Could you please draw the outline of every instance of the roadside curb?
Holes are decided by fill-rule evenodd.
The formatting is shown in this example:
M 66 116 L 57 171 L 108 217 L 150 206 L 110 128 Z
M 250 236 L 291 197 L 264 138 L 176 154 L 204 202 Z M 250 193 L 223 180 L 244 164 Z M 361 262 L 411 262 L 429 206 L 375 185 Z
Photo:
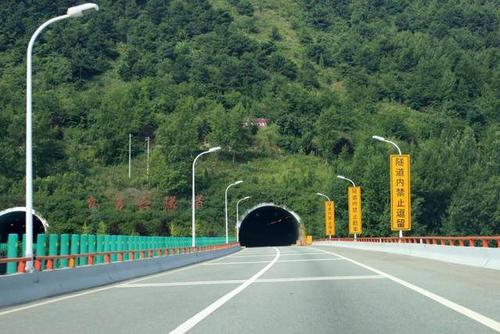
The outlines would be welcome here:
M 313 245 L 334 247 L 355 249 L 390 253 L 417 257 L 458 264 L 484 268 L 489 269 L 500 270 L 500 248 L 468 247 L 452 246 L 425 244 L 397 243 L 381 243 L 359 242 L 327 241 L 319 241 L 313 243 Z

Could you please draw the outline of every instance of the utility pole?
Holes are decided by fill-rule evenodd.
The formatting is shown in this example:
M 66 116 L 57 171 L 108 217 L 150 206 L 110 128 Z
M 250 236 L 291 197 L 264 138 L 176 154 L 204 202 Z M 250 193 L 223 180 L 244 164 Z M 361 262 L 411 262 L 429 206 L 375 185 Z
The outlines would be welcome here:
M 128 159 L 128 178 L 131 179 L 131 134 L 129 134 L 129 142 Z
M 147 147 L 147 171 L 146 169 L 147 175 L 147 179 L 149 182 L 149 171 L 150 155 L 150 136 L 146 137 Z

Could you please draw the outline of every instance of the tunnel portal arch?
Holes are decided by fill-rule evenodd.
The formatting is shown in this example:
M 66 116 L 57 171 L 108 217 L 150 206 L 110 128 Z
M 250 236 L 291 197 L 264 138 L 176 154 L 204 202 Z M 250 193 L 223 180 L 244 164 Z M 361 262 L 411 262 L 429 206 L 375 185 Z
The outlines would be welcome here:
M 296 243 L 299 237 L 299 227 L 301 223 L 300 217 L 294 212 L 284 207 L 270 203 L 262 203 L 248 210 L 247 210 L 239 226 L 239 240 L 241 245 L 249 247 L 270 246 L 288 246 Z
M 0 212 L 0 242 L 7 242 L 8 235 L 14 233 L 19 235 L 19 240 L 22 240 L 22 236 L 25 232 L 25 213 L 26 211 L 25 207 L 13 207 Z M 33 211 L 33 235 L 35 236 L 38 234 L 46 232 L 49 225 L 45 219 L 34 210 Z

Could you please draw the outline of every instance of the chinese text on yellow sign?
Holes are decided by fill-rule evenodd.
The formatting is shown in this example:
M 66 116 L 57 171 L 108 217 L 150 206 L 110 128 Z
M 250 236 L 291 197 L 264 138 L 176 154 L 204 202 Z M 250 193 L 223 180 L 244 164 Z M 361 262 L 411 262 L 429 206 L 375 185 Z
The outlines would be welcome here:
M 361 199 L 361 188 L 358 186 L 354 187 L 348 187 L 348 192 L 349 214 L 349 234 L 362 234 Z
M 334 206 L 334 202 L 332 201 L 325 201 L 325 234 L 327 235 L 331 235 L 331 236 L 335 235 L 335 221 Z
M 390 155 L 390 179 L 391 201 L 391 230 L 396 231 L 402 230 L 403 231 L 407 231 L 411 230 L 411 198 L 410 175 L 410 156 L 407 154 L 403 155 Z

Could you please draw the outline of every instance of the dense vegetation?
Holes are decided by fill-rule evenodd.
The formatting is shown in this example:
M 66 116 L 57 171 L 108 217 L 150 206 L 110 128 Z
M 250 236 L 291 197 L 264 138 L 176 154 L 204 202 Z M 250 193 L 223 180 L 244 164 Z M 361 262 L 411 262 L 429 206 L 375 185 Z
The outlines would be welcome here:
M 388 156 L 394 148 L 370 139 L 375 134 L 393 139 L 412 156 L 413 234 L 500 234 L 499 188 L 500 184 L 499 116 L 500 112 L 499 27 L 500 9 L 494 0 L 377 0 L 101 0 L 98 14 L 76 20 L 61 21 L 44 31 L 34 48 L 34 100 L 35 208 L 50 221 L 54 232 L 101 232 L 133 234 L 190 235 L 190 178 L 192 157 L 209 146 L 223 145 L 223 152 L 203 157 L 198 166 L 199 232 L 204 235 L 220 235 L 223 231 L 223 200 L 225 185 L 243 177 L 246 183 L 231 190 L 230 216 L 234 217 L 235 200 L 247 195 L 253 196 L 242 209 L 266 200 L 285 205 L 300 214 L 308 232 L 320 237 L 323 233 L 323 205 L 315 191 L 331 194 L 337 203 L 338 236 L 346 235 L 346 184 L 334 178 L 337 173 L 349 176 L 363 187 L 363 222 L 366 235 L 389 235 Z M 25 49 L 32 33 L 45 19 L 62 14 L 75 0 L 4 0 L 0 12 L 0 209 L 24 204 L 24 147 Z M 127 178 L 128 134 L 133 134 L 133 160 L 132 179 Z M 152 137 L 151 174 L 146 176 L 145 136 Z M 259 130 L 248 123 L 255 117 L 270 118 L 271 126 Z

